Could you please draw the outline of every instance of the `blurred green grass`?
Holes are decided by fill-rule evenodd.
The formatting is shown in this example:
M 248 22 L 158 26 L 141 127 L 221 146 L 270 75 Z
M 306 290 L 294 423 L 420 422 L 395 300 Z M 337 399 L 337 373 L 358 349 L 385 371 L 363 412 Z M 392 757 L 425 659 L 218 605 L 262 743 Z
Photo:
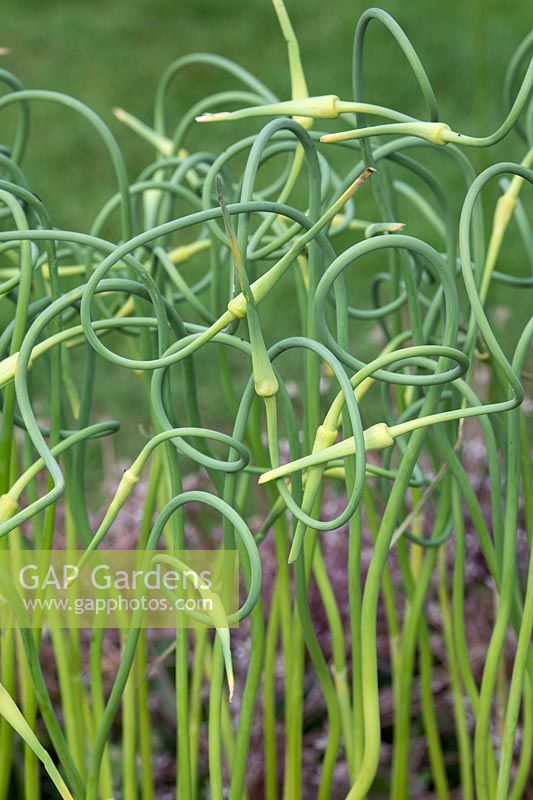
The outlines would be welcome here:
M 215 52 L 234 60 L 251 70 L 282 98 L 289 96 L 286 50 L 270 0 L 120 0 L 86 3 L 70 0 L 2 0 L 0 45 L 11 48 L 11 55 L 2 59 L 0 65 L 16 73 L 26 87 L 54 89 L 76 96 L 100 114 L 114 132 L 126 156 L 130 177 L 134 178 L 152 157 L 149 148 L 115 121 L 111 109 L 118 105 L 150 122 L 154 90 L 162 71 L 175 57 L 195 51 Z M 513 52 L 529 28 L 532 15 L 529 0 L 504 4 L 499 0 L 418 0 L 414 2 L 383 0 L 380 5 L 394 15 L 410 37 L 432 81 L 441 109 L 441 117 L 457 130 L 482 135 L 496 129 L 503 117 L 502 88 L 505 71 Z M 109 160 L 96 134 L 73 113 L 47 104 L 34 104 L 32 110 L 32 136 L 24 166 L 33 188 L 46 203 L 57 226 L 86 230 L 100 206 L 116 189 Z M 350 0 L 285 0 L 298 37 L 311 94 L 334 93 L 346 98 L 351 97 L 351 54 L 355 22 L 368 3 Z M 365 63 L 366 99 L 417 115 L 424 112 L 418 90 L 401 53 L 381 26 L 370 26 Z M 200 67 L 189 70 L 173 87 L 169 117 L 173 121 L 203 95 L 235 84 L 209 68 Z M 513 312 L 502 334 L 508 344 L 515 340 L 528 314 L 528 292 L 516 293 L 500 287 L 491 293 L 492 304 L 513 304 Z M 477 172 L 496 160 L 519 160 L 524 156 L 522 142 L 513 134 L 491 151 L 469 152 Z M 458 176 L 436 157 L 432 165 L 442 178 L 457 209 L 465 192 Z M 506 238 L 503 268 L 515 273 L 523 270 L 524 257 L 520 242 L 512 234 Z M 103 407 L 112 394 L 118 407 L 128 410 L 133 378 L 129 377 L 110 388 L 104 384 Z M 219 149 L 243 134 L 238 125 L 218 129 L 216 137 L 198 131 L 199 140 Z M 277 298 L 261 312 L 276 322 L 276 335 L 295 332 L 291 315 L 279 322 Z M 367 302 L 369 277 L 354 284 L 361 306 Z M 489 223 L 497 188 L 493 185 L 487 193 L 486 216 Z M 422 236 L 427 232 L 414 221 L 407 232 Z M 15 120 L 15 108 L 3 113 L 9 124 Z M 207 400 L 208 409 L 218 414 Z
M 84 3 L 74 0 L 2 0 L 0 44 L 13 50 L 0 64 L 15 72 L 27 87 L 55 89 L 76 96 L 93 108 L 110 124 L 125 149 L 132 176 L 144 165 L 148 150 L 114 121 L 110 110 L 119 104 L 148 121 L 151 117 L 153 92 L 163 69 L 174 57 L 199 50 L 218 53 L 245 65 L 283 98 L 289 90 L 285 47 L 269 0 L 119 0 Z M 529 0 L 504 4 L 499 0 L 418 0 L 409 4 L 400 0 L 384 0 L 380 5 L 396 17 L 412 40 L 432 80 L 445 120 L 457 129 L 478 133 L 494 129 L 502 119 L 501 91 L 505 70 L 514 50 L 527 31 L 532 18 Z M 51 209 L 56 224 L 82 228 L 113 189 L 113 177 L 96 136 L 72 113 L 35 103 L 33 133 L 26 166 L 37 191 Z M 333 93 L 350 98 L 352 37 L 355 22 L 368 3 L 343 0 L 286 0 L 298 36 L 311 94 Z M 384 29 L 371 25 L 366 56 L 366 86 L 371 99 L 414 114 L 424 111 L 416 87 L 403 58 Z M 190 70 L 178 83 L 173 96 L 176 117 L 194 101 L 221 83 L 221 78 L 206 68 Z M 477 154 L 478 167 L 483 166 L 488 154 Z

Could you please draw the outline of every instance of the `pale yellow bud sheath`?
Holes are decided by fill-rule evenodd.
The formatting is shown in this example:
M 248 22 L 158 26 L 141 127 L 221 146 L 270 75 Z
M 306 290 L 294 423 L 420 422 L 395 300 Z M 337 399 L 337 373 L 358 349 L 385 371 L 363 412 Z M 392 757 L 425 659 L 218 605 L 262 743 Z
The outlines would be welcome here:
M 382 135 L 401 135 L 414 136 L 425 140 L 437 145 L 445 145 L 453 140 L 448 136 L 453 133 L 447 123 L 435 122 L 423 122 L 413 121 L 372 126 L 329 134 L 323 135 L 320 140 L 323 144 L 336 143 L 350 140 Z
M 355 443 L 354 436 L 328 447 L 314 452 L 306 456 L 268 471 L 261 475 L 258 482 L 263 484 L 293 473 L 301 469 L 306 469 L 310 467 L 328 462 L 335 459 L 344 458 L 355 453 Z M 388 426 L 384 423 L 377 423 L 364 431 L 365 450 L 380 450 L 394 445 L 394 439 L 391 435 Z
M 278 263 L 252 283 L 250 288 L 256 303 L 261 301 L 289 267 L 295 258 L 316 235 L 321 230 L 328 225 L 335 216 L 368 178 L 377 171 L 369 166 L 361 174 L 332 205 L 314 225 L 297 239 L 290 249 Z M 231 300 L 228 306 L 228 310 L 234 317 L 243 318 L 246 314 L 246 300 L 242 292 Z
M 205 113 L 196 117 L 196 121 L 201 123 L 212 122 L 225 122 L 265 116 L 291 116 L 299 120 L 328 119 L 337 119 L 341 114 L 354 113 L 361 113 L 388 118 L 396 123 L 424 125 L 433 123 L 422 123 L 412 117 L 388 108 L 373 104 L 360 102 L 343 101 L 337 95 L 329 94 L 289 100 L 238 109 L 233 111 L 225 111 L 214 113 Z M 435 123 L 438 127 L 443 123 Z M 347 132 L 332 135 L 342 135 Z

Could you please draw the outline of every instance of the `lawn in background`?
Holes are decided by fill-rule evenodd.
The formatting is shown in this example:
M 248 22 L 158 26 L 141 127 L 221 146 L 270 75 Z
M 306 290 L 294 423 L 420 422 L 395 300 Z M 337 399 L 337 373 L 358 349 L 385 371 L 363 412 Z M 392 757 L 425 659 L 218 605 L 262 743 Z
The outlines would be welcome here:
M 113 119 L 112 108 L 120 105 L 150 123 L 154 89 L 164 68 L 177 56 L 196 51 L 215 52 L 238 62 L 256 74 L 282 98 L 289 98 L 286 50 L 269 0 L 95 0 L 89 4 L 74 0 L 2 0 L 0 45 L 12 49 L 0 65 L 15 72 L 27 87 L 58 90 L 78 97 L 102 116 L 114 132 L 124 152 L 132 181 L 153 155 L 148 147 Z M 410 0 L 383 0 L 381 6 L 393 14 L 408 33 L 433 83 L 443 118 L 456 130 L 483 135 L 496 128 L 503 117 L 502 86 L 506 65 L 531 23 L 531 8 L 527 0 L 504 4 L 499 0 Z M 46 203 L 56 226 L 87 230 L 100 206 L 116 189 L 108 156 L 93 130 L 67 109 L 34 103 L 32 107 L 32 135 L 24 166 L 32 187 Z M 299 39 L 310 90 L 312 94 L 333 93 L 345 98 L 351 97 L 351 51 L 355 21 L 368 4 L 344 0 L 285 0 Z M 369 31 L 366 54 L 367 99 L 416 115 L 425 113 L 420 95 L 401 53 L 381 26 L 374 24 Z M 189 70 L 173 87 L 169 119 L 178 121 L 179 115 L 205 94 L 235 85 L 230 78 L 204 66 Z M 496 288 L 490 296 L 491 303 L 501 306 L 499 314 L 502 337 L 510 349 L 529 314 L 529 293 Z M 241 136 L 242 129 L 232 125 L 194 131 L 198 138 L 191 148 L 219 150 Z M 514 133 L 490 153 L 470 152 L 477 172 L 491 160 L 521 160 L 523 145 Z M 105 389 L 105 402 L 112 395 L 123 418 L 130 413 L 134 376 L 124 372 L 124 379 Z M 499 267 L 512 273 L 526 269 L 522 246 L 510 230 Z M 449 170 L 446 179 L 451 201 L 459 208 L 465 190 L 459 178 L 438 155 L 429 157 L 431 166 L 437 171 Z M 370 270 L 351 283 L 351 299 L 359 305 L 369 304 Z M 434 236 L 422 226 L 411 212 L 406 233 L 425 236 L 435 245 Z M 9 126 L 15 121 L 15 107 L 2 112 L 2 140 L 9 141 Z M 494 183 L 485 194 L 488 225 L 498 190 Z M 279 297 L 261 309 L 268 339 L 269 316 L 279 307 Z M 206 385 L 206 413 L 217 414 L 216 394 Z M 145 416 L 143 409 L 132 410 L 132 425 Z M 365 355 L 372 341 L 358 343 L 358 353 Z M 283 315 L 290 334 L 291 313 Z M 512 315 L 506 314 L 505 306 L 513 302 Z M 516 307 L 516 297 L 523 297 L 523 307 Z

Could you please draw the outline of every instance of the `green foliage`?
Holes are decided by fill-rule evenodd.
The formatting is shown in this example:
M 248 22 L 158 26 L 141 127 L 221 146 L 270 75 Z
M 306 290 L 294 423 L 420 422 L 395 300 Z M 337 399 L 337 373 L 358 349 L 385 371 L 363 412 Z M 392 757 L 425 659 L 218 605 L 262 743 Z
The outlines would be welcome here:
M 287 60 L 254 74 L 237 64 L 239 43 L 267 12 L 258 1 L 236 18 L 228 5 L 216 39 L 231 46 L 232 60 L 216 55 L 181 56 L 165 69 L 155 91 L 153 122 L 144 122 L 144 47 L 161 57 L 161 41 L 142 31 L 141 43 L 129 49 L 125 75 L 143 87 L 131 110 L 115 109 L 115 117 L 156 154 L 132 181 L 113 130 L 86 104 L 59 90 L 26 89 L 5 70 L 0 112 L 10 119 L 11 137 L 0 153 L 0 310 L 5 323 L 0 339 L 0 543 L 15 555 L 22 549 L 85 548 L 85 556 L 120 533 L 120 515 L 133 495 L 143 498 L 134 536 L 139 550 L 187 549 L 192 526 L 213 547 L 239 550 L 244 598 L 235 619 L 217 615 L 214 635 L 178 629 L 164 657 L 174 656 L 172 691 L 176 717 L 176 797 L 245 799 L 252 733 L 262 730 L 264 797 L 307 798 L 302 761 L 306 674 L 320 691 L 325 746 L 316 764 L 318 799 L 331 798 L 337 765 L 346 764 L 346 800 L 376 796 L 383 784 L 394 800 L 415 796 L 409 758 L 415 723 L 424 743 L 423 796 L 519 800 L 524 794 L 533 750 L 533 517 L 531 467 L 522 405 L 533 322 L 516 313 L 503 342 L 488 306 L 489 290 L 503 286 L 514 302 L 532 290 L 531 230 L 522 190 L 533 178 L 532 35 L 517 45 L 497 100 L 495 63 L 485 84 L 481 55 L 455 73 L 466 56 L 460 27 L 443 58 L 438 26 L 425 35 L 437 69 L 432 75 L 400 26 L 385 10 L 368 9 L 355 27 L 351 88 L 332 80 L 331 55 L 348 51 L 346 33 L 330 35 L 331 9 L 307 7 L 306 30 L 327 45 L 328 70 L 309 71 L 282 0 L 278 0 L 261 36 L 266 67 L 276 14 L 288 53 L 289 80 L 280 79 Z M 50 631 L 60 699 L 54 704 L 42 667 L 44 631 L 2 632 L 0 668 L 0 799 L 14 796 L 20 779 L 32 800 L 41 794 L 40 761 L 65 798 L 155 797 L 153 725 L 148 701 L 149 639 L 138 627 L 120 635 L 120 660 L 108 687 L 102 676 L 107 641 L 102 631 Z M 107 99 L 102 71 L 120 57 L 102 45 L 139 28 L 145 14 L 141 3 L 103 15 L 81 11 L 77 22 L 97 27 L 104 59 L 91 50 L 89 89 Z M 480 671 L 471 652 L 465 613 L 471 539 L 476 542 L 494 609 Z M 453 714 L 454 744 L 445 741 L 432 684 L 437 659 L 447 676 Z M 481 446 L 489 507 L 471 485 L 465 442 L 473 419 Z M 489 87 L 490 110 L 456 101 L 441 115 L 438 97 L 444 80 L 462 97 L 481 83 Z M 332 576 L 320 534 L 330 531 L 346 549 L 344 596 Z M 392 763 L 382 761 L 384 679 L 393 697 Z M 233 669 L 231 622 L 247 620 L 246 664 Z M 129 462 L 110 500 L 105 479 L 118 460 L 112 441 Z M 179 27 L 189 46 L 205 44 L 199 23 Z M 437 608 L 444 647 L 432 652 L 432 606 Z M 388 678 L 379 678 L 379 638 L 388 640 Z M 2 574 L 4 608 L 25 619 Z M 325 614 L 328 642 L 319 636 L 313 592 Z M 38 739 L 44 728 L 68 789 Z M 13 762 L 13 729 L 23 738 L 24 763 Z M 284 665 L 281 710 L 276 701 L 276 661 Z M 105 512 L 95 524 L 95 490 L 105 497 Z M 154 31 L 171 29 L 150 5 Z M 61 45 L 76 54 L 81 28 Z M 528 552 L 528 570 L 517 570 L 517 553 Z M 60 6 L 52 11 L 51 28 L 66 19 Z M 367 536 L 373 540 L 367 570 L 363 563 Z M 480 202 L 489 195 L 488 231 Z M 72 140 L 81 145 L 74 159 L 67 157 Z M 181 10 L 196 19 L 198 4 Z M 450 769 L 447 747 L 459 762 Z M 112 175 L 116 193 L 106 193 Z

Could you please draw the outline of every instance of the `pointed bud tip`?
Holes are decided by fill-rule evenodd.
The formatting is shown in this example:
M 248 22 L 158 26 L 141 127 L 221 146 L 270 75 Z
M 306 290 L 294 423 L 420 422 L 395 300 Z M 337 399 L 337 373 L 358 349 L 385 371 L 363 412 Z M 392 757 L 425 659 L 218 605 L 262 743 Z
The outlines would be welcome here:
M 365 181 L 370 177 L 378 171 L 372 167 L 366 167 L 363 171 L 354 182 L 354 185 L 359 185 Z
M 345 196 L 348 197 L 352 196 L 367 179 L 377 172 L 376 168 L 370 167 L 366 167 L 363 171 L 352 183 L 345 192 Z
M 206 112 L 194 118 L 196 121 L 201 123 L 221 121 L 229 119 L 232 115 L 228 112 L 211 113 Z

